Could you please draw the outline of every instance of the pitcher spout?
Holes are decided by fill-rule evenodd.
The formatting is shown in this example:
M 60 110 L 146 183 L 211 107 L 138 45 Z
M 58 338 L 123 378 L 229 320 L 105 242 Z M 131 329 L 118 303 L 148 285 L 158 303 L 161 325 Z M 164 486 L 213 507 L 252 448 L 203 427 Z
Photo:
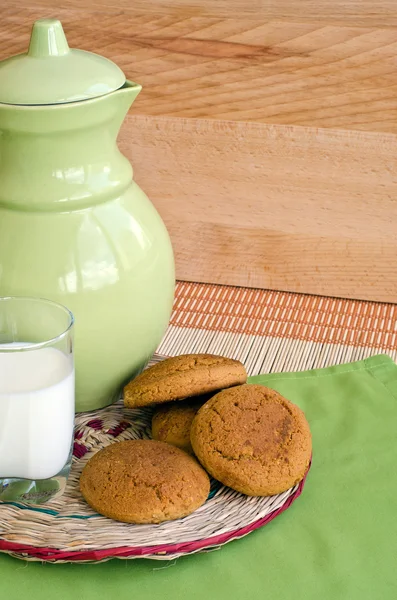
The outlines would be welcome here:
M 120 88 L 107 96 L 110 100 L 111 97 L 117 105 L 115 112 L 115 117 L 113 123 L 114 131 L 113 133 L 117 136 L 122 123 L 131 106 L 142 89 L 141 85 L 131 81 L 126 80 L 125 84 Z

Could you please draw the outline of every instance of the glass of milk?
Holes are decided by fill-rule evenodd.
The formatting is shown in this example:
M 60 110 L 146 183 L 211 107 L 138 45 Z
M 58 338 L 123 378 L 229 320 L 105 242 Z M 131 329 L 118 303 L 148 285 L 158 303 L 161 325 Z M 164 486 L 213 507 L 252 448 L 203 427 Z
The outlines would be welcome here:
M 40 504 L 63 493 L 70 470 L 73 438 L 75 392 L 73 350 L 73 315 L 68 309 L 49 300 L 23 297 L 0 297 L 0 502 L 12 502 L 32 504 Z

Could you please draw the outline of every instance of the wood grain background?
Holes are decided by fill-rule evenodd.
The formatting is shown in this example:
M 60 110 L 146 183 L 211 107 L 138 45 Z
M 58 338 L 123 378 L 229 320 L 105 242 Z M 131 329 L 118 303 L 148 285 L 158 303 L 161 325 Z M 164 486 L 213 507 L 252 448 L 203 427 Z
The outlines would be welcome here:
M 196 3 L 170 2 L 170 9 L 160 0 L 150 2 L 118 0 L 116 9 L 108 0 L 91 1 L 61 1 L 56 9 L 53 0 L 17 2 L 1 0 L 0 59 L 25 50 L 32 22 L 43 15 L 61 17 L 71 45 L 84 48 L 107 56 L 118 63 L 130 79 L 138 81 L 143 85 L 143 91 L 133 108 L 135 114 L 199 117 L 285 124 L 391 132 L 397 133 L 397 28 L 389 26 L 391 22 L 397 24 L 397 2 L 376 2 L 374 8 L 385 5 L 383 27 L 376 26 L 377 17 L 370 19 L 370 3 L 345 1 L 345 10 L 354 15 L 354 6 L 362 5 L 354 25 L 350 19 L 343 25 L 334 25 L 333 18 L 345 16 L 343 12 L 337 13 L 337 2 L 330 23 L 324 17 L 334 2 L 257 2 L 262 8 L 257 15 L 252 7 L 256 3 L 232 0 Z M 309 13 L 322 19 L 319 23 L 307 18 L 305 4 L 311 7 Z M 299 21 L 285 21 L 294 6 Z M 236 16 L 221 16 L 228 4 Z M 280 7 L 279 16 L 269 20 L 278 3 Z M 204 15 L 193 13 L 202 3 Z M 213 16 L 208 15 L 213 4 Z M 385 14 L 390 14 L 388 26 Z
M 176 253 L 178 278 L 183 279 L 392 301 L 397 301 L 397 196 L 396 192 L 397 124 L 397 6 L 395 1 L 266 0 L 169 1 L 117 0 L 66 0 L 55 5 L 53 0 L 1 1 L 0 58 L 26 50 L 31 24 L 37 17 L 56 16 L 62 20 L 71 46 L 84 48 L 105 55 L 117 62 L 128 76 L 145 86 L 121 132 L 121 147 L 133 161 L 137 179 L 157 206 L 170 230 Z
M 358 133 L 348 136 L 343 132 L 310 128 L 189 119 L 138 117 L 130 116 L 120 138 L 121 149 L 133 160 L 136 178 L 160 211 L 170 232 L 178 259 L 178 277 L 183 280 L 208 281 L 302 292 L 312 291 L 326 295 L 333 291 L 340 296 L 364 298 L 383 300 L 396 299 L 396 234 L 397 212 L 395 174 L 396 138 L 383 134 L 374 147 L 372 134 Z
M 57 2 L 53 0 L 35 0 L 31 3 L 26 0 L 8 0 L 6 6 L 26 7 L 31 6 L 50 9 L 66 7 L 82 10 L 93 9 L 97 11 L 113 13 L 118 10 L 131 15 L 141 12 L 148 14 L 163 16 L 176 15 L 181 17 L 188 16 L 210 16 L 220 18 L 235 18 L 250 17 L 256 20 L 268 21 L 275 19 L 282 20 L 309 21 L 358 25 L 387 26 L 397 25 L 396 9 L 394 0 L 249 0 L 171 0 L 120 0 L 61 0 Z

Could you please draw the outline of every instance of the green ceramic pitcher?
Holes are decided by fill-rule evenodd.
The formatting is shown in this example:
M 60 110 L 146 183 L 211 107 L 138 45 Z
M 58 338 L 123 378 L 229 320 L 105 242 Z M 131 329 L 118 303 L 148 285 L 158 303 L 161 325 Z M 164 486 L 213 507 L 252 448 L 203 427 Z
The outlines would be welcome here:
M 28 52 L 0 62 L 0 295 L 28 295 L 48 298 L 66 305 L 75 314 L 76 402 L 78 411 L 93 410 L 109 404 L 116 399 L 124 383 L 142 369 L 155 350 L 165 331 L 171 313 L 174 291 L 174 264 L 171 244 L 164 224 L 145 194 L 133 180 L 131 165 L 118 149 L 116 140 L 119 129 L 130 106 L 142 87 L 127 80 L 121 70 L 110 60 L 88 52 L 69 49 L 61 24 L 58 20 L 41 20 L 34 23 Z

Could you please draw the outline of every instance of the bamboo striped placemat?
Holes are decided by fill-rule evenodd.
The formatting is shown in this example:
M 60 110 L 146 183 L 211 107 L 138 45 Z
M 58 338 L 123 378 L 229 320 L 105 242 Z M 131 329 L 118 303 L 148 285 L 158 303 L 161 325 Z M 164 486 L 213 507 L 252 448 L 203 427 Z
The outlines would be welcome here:
M 173 312 L 168 330 L 158 350 L 159 354 L 170 355 L 197 352 L 208 352 L 240 359 L 245 364 L 250 375 L 272 372 L 307 370 L 363 359 L 375 354 L 384 353 L 397 360 L 397 304 L 391 304 L 349 300 L 271 291 L 180 282 L 177 285 Z

